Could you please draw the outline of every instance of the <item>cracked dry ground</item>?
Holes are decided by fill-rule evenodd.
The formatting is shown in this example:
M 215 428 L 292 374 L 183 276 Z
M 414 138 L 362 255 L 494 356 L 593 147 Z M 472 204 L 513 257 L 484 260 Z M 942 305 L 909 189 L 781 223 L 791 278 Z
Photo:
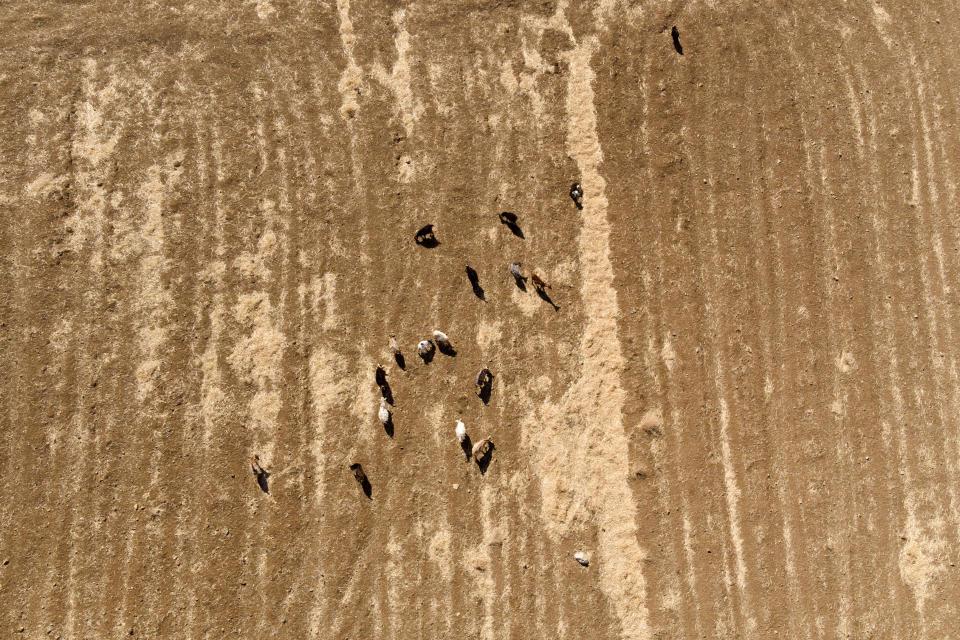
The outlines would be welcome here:
M 34 638 L 754 638 L 951 638 L 959 611 L 960 461 L 958 114 L 959 11 L 953 3 L 833 2 L 787 8 L 776 2 L 313 2 L 299 1 L 135 3 L 24 1 L 0 5 L 0 295 L 1 366 L 0 636 Z M 474 441 L 490 436 L 496 447 L 485 475 L 464 457 L 453 431 L 459 417 Z M 377 362 L 386 365 L 394 399 L 392 439 L 378 422 Z M 437 328 L 449 334 L 458 355 L 421 362 L 414 346 Z M 515 260 L 547 281 L 554 306 L 515 285 L 508 268 Z M 489 405 L 474 396 L 473 377 L 487 364 L 495 375 Z M 260 492 L 247 460 L 255 453 L 269 473 L 269 494 Z M 359 461 L 371 482 L 372 499 L 365 499 L 348 468 Z M 412 235 L 434 223 L 439 246 L 418 247 Z M 475 298 L 463 268 L 476 268 L 486 301 Z M 392 363 L 391 334 L 407 355 L 405 372 Z M 498 221 L 501 211 L 516 212 L 521 238 Z M 584 187 L 582 211 L 568 196 L 574 180 Z

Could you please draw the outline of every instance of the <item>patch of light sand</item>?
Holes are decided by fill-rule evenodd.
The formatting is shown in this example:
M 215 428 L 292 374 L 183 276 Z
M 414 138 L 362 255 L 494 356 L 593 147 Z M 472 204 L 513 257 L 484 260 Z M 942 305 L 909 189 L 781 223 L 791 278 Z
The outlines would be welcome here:
M 582 366 L 579 376 L 559 402 L 542 404 L 524 425 L 523 443 L 531 449 L 542 480 L 542 508 L 546 529 L 558 539 L 588 525 L 598 527 L 598 546 L 595 557 L 602 589 L 610 600 L 620 621 L 622 638 L 641 639 L 651 638 L 644 571 L 645 550 L 638 544 L 636 526 L 638 513 L 627 483 L 609 479 L 628 477 L 628 443 L 622 417 L 625 394 L 621 384 L 624 360 L 618 336 L 617 318 L 619 313 L 610 254 L 610 227 L 607 218 L 606 182 L 599 171 L 603 156 L 598 137 L 591 60 L 598 43 L 595 35 L 566 53 L 569 70 L 566 104 L 568 152 L 578 165 L 585 194 L 579 248 L 582 306 L 585 316 L 579 350 Z M 562 3 L 552 21 L 563 15 Z

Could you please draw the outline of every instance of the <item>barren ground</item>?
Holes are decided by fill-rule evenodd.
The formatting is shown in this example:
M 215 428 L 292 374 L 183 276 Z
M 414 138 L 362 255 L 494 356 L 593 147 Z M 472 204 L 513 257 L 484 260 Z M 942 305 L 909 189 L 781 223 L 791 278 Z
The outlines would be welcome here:
M 954 3 L 650 3 L 302 1 L 141 3 L 22 1 L 0 5 L 0 366 L 0 454 L 0 636 L 35 638 L 746 638 L 956 638 L 960 601 L 960 392 L 958 55 L 960 13 Z M 488 435 L 497 445 L 486 475 L 465 459 L 453 434 L 459 416 L 475 441 Z M 393 439 L 379 426 L 374 368 L 385 363 L 395 400 Z M 458 355 L 421 363 L 413 348 L 436 327 L 450 335 Z M 555 307 L 514 285 L 507 267 L 514 260 L 545 278 Z M 473 394 L 473 377 L 487 363 L 496 377 L 488 406 Z M 255 452 L 270 472 L 270 494 L 260 493 L 246 461 Z M 373 487 L 366 500 L 347 467 L 360 461 Z M 440 246 L 418 247 L 412 234 L 433 222 Z M 464 265 L 477 269 L 486 301 L 473 297 Z M 498 222 L 500 211 L 516 212 L 523 239 Z M 395 333 L 408 367 L 394 365 L 387 346 Z M 584 185 L 582 212 L 567 195 L 573 180 Z M 683 56 L 671 44 L 671 26 L 678 26 Z

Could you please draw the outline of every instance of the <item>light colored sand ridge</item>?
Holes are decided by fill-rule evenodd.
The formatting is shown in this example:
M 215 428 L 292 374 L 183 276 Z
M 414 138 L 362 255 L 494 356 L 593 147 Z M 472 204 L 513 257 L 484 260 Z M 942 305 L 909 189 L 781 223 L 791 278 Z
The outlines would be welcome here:
M 138 399 L 143 402 L 152 390 L 160 371 L 162 353 L 169 331 L 166 315 L 173 304 L 172 294 L 163 286 L 162 275 L 169 268 L 168 260 L 164 255 L 165 238 L 163 212 L 166 195 L 175 177 L 172 173 L 166 175 L 166 185 L 161 178 L 161 168 L 155 164 L 148 171 L 148 179 L 141 188 L 140 195 L 145 205 L 145 216 L 137 238 L 141 255 L 138 304 L 143 315 L 138 331 L 143 359 L 136 369 Z
M 392 19 L 397 32 L 395 39 L 395 44 L 397 52 L 397 58 L 389 74 L 379 63 L 373 66 L 373 75 L 377 81 L 392 91 L 396 97 L 395 107 L 400 117 L 407 136 L 412 135 L 414 126 L 423 110 L 423 106 L 416 102 L 413 95 L 411 81 L 410 48 L 410 35 L 406 27 L 406 10 L 399 9 L 393 13 Z
M 338 0 L 337 5 L 340 21 L 340 30 L 341 40 L 348 64 L 341 74 L 338 85 L 338 89 L 342 97 L 342 104 L 340 110 L 341 116 L 347 119 L 353 118 L 359 108 L 358 98 L 363 80 L 362 70 L 354 59 L 353 51 L 355 36 L 349 13 L 350 9 L 350 0 Z
M 579 246 L 582 303 L 585 315 L 580 351 L 583 364 L 578 381 L 571 386 L 560 404 L 543 406 L 541 424 L 529 426 L 540 431 L 529 443 L 535 447 L 543 485 L 543 511 L 548 529 L 559 538 L 575 527 L 594 523 L 599 527 L 596 560 L 601 585 L 622 624 L 621 638 L 650 638 L 643 563 L 647 553 L 637 543 L 635 525 L 638 514 L 625 480 L 628 474 L 628 444 L 621 419 L 625 393 L 620 383 L 624 360 L 617 335 L 617 297 L 609 254 L 609 228 L 604 180 L 599 171 L 602 155 L 598 136 L 592 84 L 594 76 L 590 61 L 598 41 L 594 37 L 567 53 L 570 71 L 566 102 L 568 154 L 576 161 L 585 195 Z

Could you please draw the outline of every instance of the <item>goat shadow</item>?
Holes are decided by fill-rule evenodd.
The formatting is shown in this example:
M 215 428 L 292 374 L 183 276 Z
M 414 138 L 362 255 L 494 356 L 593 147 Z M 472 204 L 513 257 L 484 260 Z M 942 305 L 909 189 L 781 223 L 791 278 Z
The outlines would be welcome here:
M 386 380 L 383 380 L 382 384 L 379 384 L 379 386 L 382 396 L 387 402 L 388 404 L 393 405 L 394 401 L 391 388 L 389 384 Z
M 469 435 L 466 435 L 464 439 L 460 444 L 461 448 L 465 455 L 466 460 L 469 460 L 472 454 L 472 442 Z
M 456 349 L 450 344 L 445 345 L 441 343 L 437 343 L 437 347 L 440 352 L 450 357 L 456 357 L 457 353 Z
M 440 243 L 432 234 L 428 236 L 419 236 L 415 237 L 415 242 L 419 245 L 426 248 L 434 248 L 440 245 Z
M 537 287 L 536 289 L 536 293 L 541 299 L 545 301 L 552 306 L 555 312 L 559 311 L 560 307 L 554 303 L 550 297 L 543 288 Z
M 362 465 L 358 463 L 350 464 L 350 468 L 353 473 L 354 477 L 360 485 L 363 492 L 368 499 L 372 499 L 372 488 L 366 475 L 362 469 Z
M 481 460 L 475 460 L 482 475 L 484 475 L 492 462 L 493 453 L 495 448 L 491 443 L 491 449 L 487 456 Z
M 672 26 L 671 33 L 674 47 L 676 51 L 679 55 L 683 55 L 683 49 L 679 39 L 679 32 L 676 26 Z
M 259 487 L 265 494 L 269 494 L 269 483 L 268 485 L 269 472 L 263 471 L 262 473 L 257 475 L 256 480 Z
M 502 212 L 499 216 L 501 223 L 508 227 L 509 230 L 516 236 L 522 239 L 525 239 L 524 233 L 517 223 L 517 216 L 510 212 Z
M 418 354 L 425 364 L 430 364 L 434 357 L 436 352 L 434 349 L 430 349 L 430 350 L 422 354 Z
M 433 248 L 440 245 L 438 240 L 436 239 L 432 224 L 428 224 L 417 231 L 414 239 L 417 244 L 426 248 Z
M 479 283 L 479 277 L 476 271 L 468 265 L 465 270 L 473 291 L 474 295 L 480 299 L 485 301 L 485 291 Z
M 488 404 L 491 396 L 492 388 L 492 379 L 493 377 L 491 373 L 490 378 L 483 383 L 480 387 L 477 393 L 478 396 L 482 401 L 485 405 Z
M 401 370 L 405 370 L 406 366 L 405 359 L 402 353 L 396 353 L 394 356 L 395 361 Z
M 520 276 L 514 276 L 514 279 L 517 286 L 521 291 L 526 292 L 527 290 L 525 282 L 527 278 Z
M 391 414 L 386 423 L 384 423 L 384 430 L 388 437 L 392 439 L 394 436 L 394 426 L 393 417 Z

